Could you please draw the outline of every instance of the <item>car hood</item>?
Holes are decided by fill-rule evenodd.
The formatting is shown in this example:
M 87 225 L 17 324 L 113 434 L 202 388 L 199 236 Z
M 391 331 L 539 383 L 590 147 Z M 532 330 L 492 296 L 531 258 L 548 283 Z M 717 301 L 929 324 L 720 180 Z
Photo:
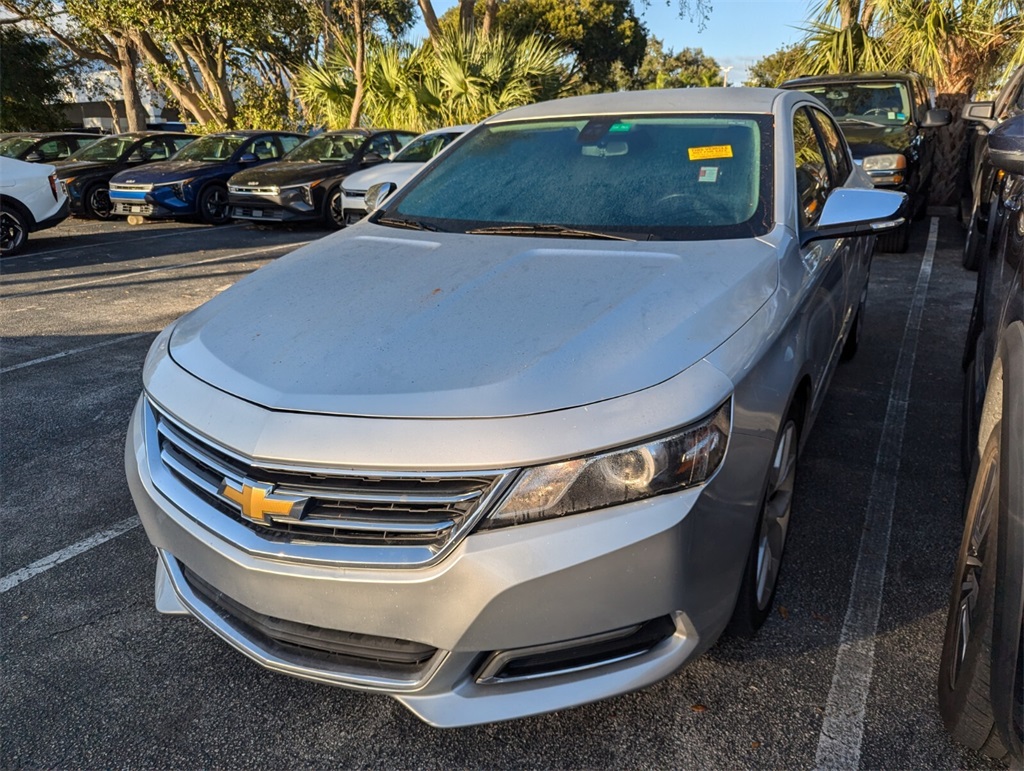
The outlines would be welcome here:
M 229 184 L 250 187 L 262 187 L 274 185 L 281 187 L 311 182 L 342 174 L 351 168 L 356 168 L 351 161 L 337 163 L 321 162 L 290 162 L 284 161 L 262 165 L 255 168 L 240 171 L 229 180 Z
M 197 176 L 226 171 L 231 168 L 233 164 L 190 161 L 176 161 L 171 160 L 148 163 L 143 166 L 127 170 L 118 174 L 112 179 L 112 183 L 139 184 L 151 184 L 155 185 L 176 182 Z
M 374 184 L 385 182 L 394 182 L 398 187 L 402 185 L 424 166 L 424 162 L 403 162 L 393 163 L 384 163 L 358 172 L 347 177 L 342 186 L 345 191 L 365 191 Z
M 78 176 L 84 173 L 112 170 L 122 167 L 119 162 L 74 161 L 57 161 L 53 163 L 59 178 L 63 179 Z
M 915 133 L 911 125 L 875 127 L 853 122 L 844 122 L 840 121 L 840 125 L 847 140 L 854 158 L 859 159 L 872 155 L 904 152 L 910 145 Z
M 633 243 L 409 232 L 363 223 L 305 247 L 262 268 L 179 321 L 170 340 L 169 353 L 179 366 L 217 388 L 270 409 L 361 416 L 436 418 L 498 417 L 539 413 L 598 402 L 653 386 L 685 370 L 725 341 L 768 300 L 778 283 L 778 264 L 774 246 L 751 239 L 692 242 Z

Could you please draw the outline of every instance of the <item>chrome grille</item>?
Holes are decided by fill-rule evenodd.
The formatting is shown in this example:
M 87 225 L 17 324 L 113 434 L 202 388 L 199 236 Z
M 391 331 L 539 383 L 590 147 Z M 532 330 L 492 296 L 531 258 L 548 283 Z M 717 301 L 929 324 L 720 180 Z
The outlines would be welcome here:
M 244 194 L 255 194 L 278 195 L 280 191 L 279 186 L 255 186 L 229 185 L 229 193 Z
M 179 484 L 221 514 L 241 524 L 266 541 L 278 543 L 329 544 L 361 547 L 358 560 L 343 560 L 376 565 L 382 561 L 393 562 L 395 548 L 411 550 L 400 564 L 421 565 L 435 560 L 454 547 L 507 487 L 514 473 L 508 470 L 459 473 L 418 473 L 307 468 L 258 464 L 202 439 L 148 403 L 154 435 L 152 445 L 162 467 Z M 263 522 L 246 517 L 242 506 L 224 494 L 227 485 L 242 490 L 244 485 L 259 486 L 272 496 L 297 500 L 298 513 L 268 514 Z M 374 546 L 389 553 L 381 560 L 373 553 Z M 158 487 L 168 487 L 155 477 Z M 174 499 L 174 490 L 163 490 Z
M 109 189 L 113 191 L 133 191 L 148 192 L 152 190 L 153 186 L 152 184 L 135 184 L 115 183 L 111 183 Z

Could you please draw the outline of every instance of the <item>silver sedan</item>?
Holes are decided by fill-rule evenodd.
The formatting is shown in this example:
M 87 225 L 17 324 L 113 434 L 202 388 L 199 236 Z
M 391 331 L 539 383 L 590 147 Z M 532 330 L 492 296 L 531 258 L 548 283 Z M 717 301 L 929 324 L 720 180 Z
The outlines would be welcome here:
M 388 693 L 431 724 L 456 727 L 560 709 L 651 685 L 701 653 L 727 628 L 751 635 L 771 611 L 788 528 L 799 452 L 839 360 L 857 350 L 875 233 L 901 225 L 902 194 L 873 190 L 822 104 L 799 92 L 749 89 L 697 89 L 586 96 L 513 109 L 481 124 L 367 220 L 279 259 L 167 328 L 151 348 L 126 447 L 127 478 L 148 536 L 157 550 L 156 603 L 160 612 L 192 615 L 240 652 L 274 670 L 325 683 Z

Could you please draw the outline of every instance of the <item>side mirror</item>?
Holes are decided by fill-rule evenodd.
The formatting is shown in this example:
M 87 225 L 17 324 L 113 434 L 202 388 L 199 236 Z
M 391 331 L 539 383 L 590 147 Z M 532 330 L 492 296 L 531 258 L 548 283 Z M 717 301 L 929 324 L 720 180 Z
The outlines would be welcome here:
M 884 233 L 899 227 L 906 221 L 903 215 L 907 199 L 906 193 L 877 189 L 837 188 L 829 196 L 824 205 L 816 227 L 803 233 L 801 239 L 801 246 L 816 240 L 832 239 Z
M 380 163 L 385 161 L 385 158 L 377 152 L 369 151 L 364 154 L 362 158 L 362 164 L 367 165 Z
M 252 152 L 242 154 L 239 159 L 239 163 L 244 164 L 250 164 L 258 162 L 259 158 Z
M 995 103 L 990 101 L 983 101 L 981 102 L 970 102 L 965 105 L 962 112 L 962 119 L 966 121 L 978 123 L 990 130 L 995 128 L 998 124 L 995 118 Z
M 942 108 L 940 109 L 932 109 L 927 111 L 924 121 L 920 124 L 920 128 L 939 128 L 950 124 L 952 119 L 952 113 L 947 109 Z
M 1024 173 L 1024 114 L 1019 114 L 1005 121 L 988 134 L 988 144 L 991 163 L 997 168 L 1006 172 L 1019 174 Z
M 393 182 L 381 182 L 373 185 L 369 187 L 365 195 L 364 200 L 368 213 L 372 213 L 381 207 L 388 197 L 397 189 L 397 185 Z
M 30 163 L 36 163 L 41 162 L 44 160 L 41 154 L 35 151 L 29 153 L 25 156 L 24 161 Z

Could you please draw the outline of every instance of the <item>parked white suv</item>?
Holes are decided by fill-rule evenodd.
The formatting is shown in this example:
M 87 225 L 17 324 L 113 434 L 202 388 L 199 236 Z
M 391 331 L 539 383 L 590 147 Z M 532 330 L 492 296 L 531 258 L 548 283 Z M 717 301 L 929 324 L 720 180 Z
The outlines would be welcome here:
M 69 215 L 69 207 L 67 197 L 58 184 L 55 169 L 52 165 L 25 162 L 0 156 L 0 255 L 7 256 L 15 253 L 23 247 L 30 233 L 57 225 Z

